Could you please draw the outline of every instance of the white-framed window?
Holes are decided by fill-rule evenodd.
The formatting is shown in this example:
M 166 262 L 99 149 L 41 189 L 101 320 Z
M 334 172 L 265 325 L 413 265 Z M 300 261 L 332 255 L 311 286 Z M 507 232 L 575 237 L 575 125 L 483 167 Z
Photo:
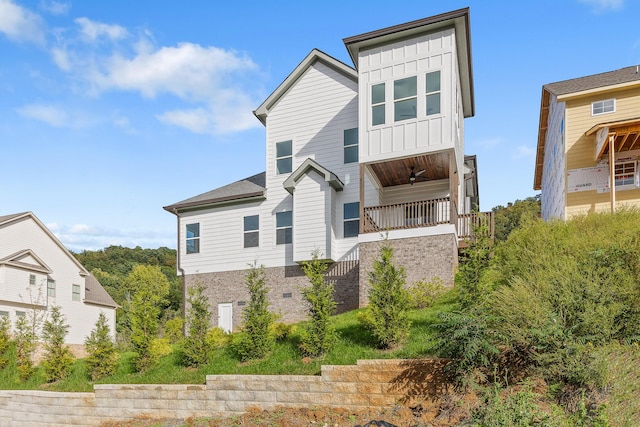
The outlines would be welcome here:
M 394 81 L 394 122 L 411 119 L 415 119 L 417 116 L 417 76 L 413 76 Z
M 15 313 L 16 317 L 21 318 L 19 317 L 24 317 L 26 316 L 26 312 L 22 311 L 17 311 L 16 309 Z
M 345 203 L 343 206 L 343 237 L 357 237 L 359 233 L 359 217 L 360 213 L 359 202 L 353 202 L 351 203 Z
M 616 189 L 632 189 L 636 187 L 636 181 L 637 161 L 622 161 L 620 162 L 616 162 L 614 169 L 614 177 Z
M 47 280 L 47 296 L 50 297 L 55 297 L 56 295 L 56 284 L 54 280 L 49 278 Z
M 276 245 L 292 243 L 292 211 L 285 211 L 276 213 Z
M 371 89 L 372 120 L 372 126 L 380 125 L 381 124 L 385 124 L 385 83 L 380 83 L 372 86 Z
M 426 74 L 426 116 L 440 114 L 441 110 L 441 73 L 439 69 L 438 71 L 430 72 Z
M 29 285 L 35 285 L 36 283 L 36 276 L 34 274 L 30 274 L 29 277 Z
M 76 284 L 72 284 L 72 300 L 75 301 L 80 301 L 81 299 L 81 290 L 80 285 Z
M 615 99 L 607 99 L 609 100 L 598 101 L 591 103 L 592 111 L 592 115 L 598 115 L 608 113 L 615 112 Z
M 358 128 L 344 130 L 344 163 L 351 163 L 358 162 Z
M 9 313 L 8 311 L 0 310 L 0 317 L 9 317 Z
M 244 234 L 244 248 L 257 247 L 259 246 L 259 215 L 253 215 L 249 216 L 245 216 L 243 220 Z
M 199 243 L 200 236 L 199 223 L 195 223 L 191 224 L 186 224 L 186 253 L 189 254 L 195 253 L 199 253 L 200 244 Z
M 292 172 L 292 140 L 277 142 L 276 145 L 276 174 L 283 174 Z

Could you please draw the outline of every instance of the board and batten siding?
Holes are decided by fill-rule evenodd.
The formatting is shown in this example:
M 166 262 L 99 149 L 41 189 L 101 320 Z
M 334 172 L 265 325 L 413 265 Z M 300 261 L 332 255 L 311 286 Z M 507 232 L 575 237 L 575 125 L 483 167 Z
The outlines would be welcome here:
M 29 285 L 29 271 L 5 267 L 5 280 L 0 287 L 7 289 L 6 300 L 0 303 L 0 310 L 10 312 L 10 318 L 15 325 L 15 311 L 25 311 L 30 310 L 24 304 L 35 304 L 51 307 L 55 305 L 60 307 L 66 322 L 70 327 L 65 342 L 69 344 L 83 344 L 85 339 L 94 328 L 100 312 L 105 312 L 111 332 L 115 335 L 115 309 L 87 304 L 83 301 L 85 297 L 85 276 L 81 273 L 81 269 L 68 252 L 60 247 L 31 217 L 28 216 L 0 227 L 0 253 L 9 255 L 23 250 L 29 249 L 45 263 L 53 272 L 49 275 L 55 282 L 55 297 L 47 297 L 46 275 L 36 274 L 36 285 Z M 73 284 L 80 285 L 81 301 L 72 301 Z
M 565 128 L 564 124 L 565 116 L 565 102 L 558 102 L 555 96 L 551 94 L 550 99 L 549 115 L 544 154 L 542 180 L 542 187 L 544 190 L 541 194 L 542 218 L 546 220 L 554 218 L 559 219 L 564 219 L 566 199 L 566 186 L 565 182 L 566 172 L 565 161 L 566 157 L 565 148 Z
M 453 148 L 458 137 L 455 123 L 458 110 L 455 93 L 459 86 L 456 58 L 455 29 L 449 28 L 441 31 L 359 52 L 359 57 L 360 123 L 360 161 L 364 163 L 415 155 L 431 151 L 439 151 Z M 417 119 L 393 122 L 393 82 L 398 79 L 417 75 Z M 425 79 L 426 73 L 441 70 L 441 114 L 426 116 L 426 96 Z M 386 120 L 384 125 L 371 126 L 371 85 L 385 82 L 385 112 Z
M 595 135 L 585 136 L 585 132 L 597 124 L 619 120 L 637 117 L 640 110 L 640 88 L 614 91 L 566 100 L 566 151 L 567 155 L 566 166 L 568 170 L 595 166 Z M 585 191 L 567 194 L 566 219 L 589 212 L 610 211 L 610 194 L 593 191 Z M 591 102 L 616 98 L 616 112 L 603 114 L 591 116 Z M 620 205 L 640 205 L 640 189 L 616 191 L 616 199 Z

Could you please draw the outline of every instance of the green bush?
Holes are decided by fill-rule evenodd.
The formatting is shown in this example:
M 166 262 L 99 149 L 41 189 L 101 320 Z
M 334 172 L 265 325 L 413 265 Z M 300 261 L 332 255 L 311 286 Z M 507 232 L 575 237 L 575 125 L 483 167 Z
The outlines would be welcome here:
M 184 337 L 183 332 L 184 320 L 180 317 L 174 317 L 174 318 L 167 320 L 164 325 L 164 337 L 168 339 L 172 343 L 176 343 L 180 341 Z
M 416 309 L 421 309 L 430 307 L 438 297 L 442 295 L 446 290 L 442 280 L 438 277 L 434 277 L 430 281 L 422 280 L 417 281 L 409 288 L 410 304 L 411 308 Z
M 42 330 L 42 336 L 44 344 L 45 352 L 44 358 L 41 363 L 42 364 L 47 382 L 54 382 L 65 378 L 70 374 L 72 366 L 75 360 L 68 346 L 64 344 L 65 338 L 68 332 L 69 325 L 65 323 L 64 317 L 59 306 L 53 306 L 49 314 L 49 318 L 44 322 Z
M 150 356 L 152 360 L 157 360 L 172 353 L 173 352 L 173 348 L 171 344 L 168 339 L 164 338 L 156 338 L 151 341 L 150 348 Z
M 227 333 L 222 329 L 218 327 L 213 327 L 208 330 L 205 339 L 210 347 L 211 348 L 221 348 L 226 346 L 231 343 L 232 335 Z
M 17 367 L 20 379 L 24 381 L 30 377 L 33 374 L 34 370 L 32 359 L 33 354 L 36 348 L 36 336 L 31 325 L 26 316 L 19 316 L 16 322 L 16 327 L 14 339 L 16 347 Z
M 183 352 L 183 362 L 186 366 L 197 367 L 201 366 L 207 363 L 211 352 L 213 348 L 210 341 L 206 339 L 211 326 L 211 314 L 210 305 L 204 293 L 204 289 L 203 285 L 199 284 L 197 286 L 189 288 L 188 295 L 189 310 L 187 316 L 188 334 L 184 341 Z
M 9 363 L 9 359 L 7 358 L 5 353 L 7 352 L 11 344 L 11 341 L 9 333 L 11 325 L 10 321 L 8 316 L 0 316 L 0 371 Z
M 524 385 L 522 389 L 514 391 L 510 393 L 501 393 L 500 388 L 496 386 L 492 391 L 486 405 L 480 408 L 475 417 L 482 427 L 528 427 L 532 426 L 547 427 L 560 427 L 562 424 L 561 419 L 553 414 L 545 413 L 538 404 L 537 400 L 541 397 L 533 392 L 529 385 Z
M 295 329 L 294 325 L 288 324 L 281 322 L 274 322 L 271 326 L 270 330 L 270 334 L 272 335 L 276 342 L 283 342 L 290 338 Z
M 94 328 L 85 340 L 85 348 L 87 352 L 86 365 L 87 363 L 87 373 L 93 382 L 105 377 L 114 374 L 116 370 L 118 358 L 119 357 L 112 339 L 106 316 L 102 311 L 99 316 Z

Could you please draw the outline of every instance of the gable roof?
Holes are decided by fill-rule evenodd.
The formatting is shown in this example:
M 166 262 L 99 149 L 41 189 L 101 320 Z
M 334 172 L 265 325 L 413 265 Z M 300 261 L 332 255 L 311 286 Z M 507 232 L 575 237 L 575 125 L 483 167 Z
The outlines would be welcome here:
M 85 297 L 84 302 L 89 304 L 105 306 L 111 308 L 118 308 L 118 305 L 94 276 L 90 274 L 85 279 Z
M 323 52 L 317 49 L 313 49 L 287 77 L 275 90 L 253 113 L 265 126 L 267 117 L 271 110 L 277 103 L 309 68 L 317 62 L 321 62 L 333 69 L 341 73 L 357 83 L 358 76 L 357 72 L 351 67 Z
M 381 45 L 429 33 L 449 27 L 454 27 L 456 35 L 456 44 L 462 92 L 464 117 L 471 117 L 475 115 L 474 89 L 472 67 L 469 11 L 468 7 L 438 15 L 373 31 L 343 39 L 345 45 L 354 64 L 358 68 L 358 55 L 359 51 Z
M 307 174 L 312 170 L 314 170 L 322 176 L 329 185 L 337 191 L 342 191 L 344 186 L 344 185 L 336 175 L 322 166 L 314 160 L 308 157 L 283 183 L 284 188 L 291 194 L 294 192 L 296 184 L 302 177 L 302 176 Z
M 0 259 L 0 265 L 6 265 L 47 274 L 53 273 L 52 271 L 31 249 L 25 249 L 12 254 Z M 29 257 L 33 258 L 37 264 L 29 262 L 25 262 L 24 259 Z
M 258 198 L 264 198 L 266 173 L 261 171 L 261 173 L 251 176 L 201 194 L 167 206 L 162 208 L 177 215 L 177 211 L 193 208 L 198 208 L 225 203 L 239 202 L 255 200 Z

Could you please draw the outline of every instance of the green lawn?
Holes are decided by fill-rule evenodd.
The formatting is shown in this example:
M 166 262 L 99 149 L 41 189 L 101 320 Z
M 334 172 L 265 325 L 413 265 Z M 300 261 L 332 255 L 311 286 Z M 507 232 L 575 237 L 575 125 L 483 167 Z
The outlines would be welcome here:
M 374 341 L 367 331 L 362 328 L 357 320 L 357 310 L 335 316 L 339 339 L 335 346 L 323 358 L 311 359 L 303 359 L 298 349 L 299 336 L 294 332 L 289 339 L 277 344 L 273 352 L 264 359 L 247 362 L 240 362 L 236 355 L 228 347 L 215 350 L 211 357 L 209 364 L 199 369 L 189 369 L 180 365 L 174 353 L 161 359 L 158 365 L 144 374 L 133 373 L 130 361 L 134 354 L 126 352 L 121 355 L 117 373 L 98 382 L 113 384 L 147 384 L 168 383 L 203 384 L 207 374 L 254 374 L 273 375 L 277 374 L 308 375 L 320 374 L 321 365 L 337 365 L 354 364 L 360 359 L 414 358 L 428 356 L 431 337 L 429 325 L 435 322 L 438 313 L 455 309 L 455 298 L 453 291 L 442 296 L 431 308 L 410 311 L 412 325 L 409 339 L 403 347 L 393 350 L 382 351 L 375 349 Z M 93 391 L 93 384 L 87 378 L 85 360 L 77 360 L 69 378 L 53 384 L 46 384 L 40 368 L 28 381 L 20 382 L 14 362 L 10 362 L 0 373 L 0 389 L 37 389 L 61 391 Z M 15 354 L 8 354 L 13 361 Z

